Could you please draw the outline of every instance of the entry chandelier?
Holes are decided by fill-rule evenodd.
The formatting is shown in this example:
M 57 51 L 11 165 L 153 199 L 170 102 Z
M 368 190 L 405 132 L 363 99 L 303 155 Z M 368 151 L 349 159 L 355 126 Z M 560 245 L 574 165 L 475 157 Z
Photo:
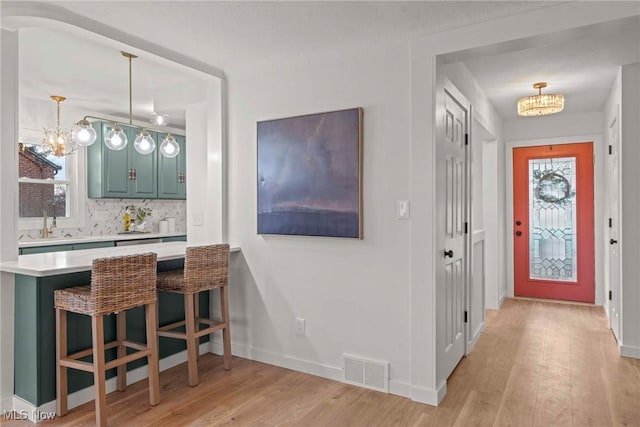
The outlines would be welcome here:
M 95 130 L 87 119 L 90 118 L 107 121 L 113 121 L 93 116 L 86 116 L 76 124 L 71 132 L 71 138 L 74 143 L 80 146 L 88 146 L 93 144 L 96 140 L 97 135 Z M 112 150 L 119 151 L 125 149 L 128 143 L 128 139 L 127 135 L 118 122 L 114 122 L 113 128 L 104 135 L 104 142 L 107 147 Z M 134 147 L 137 152 L 144 155 L 152 153 L 156 147 L 156 143 L 147 128 L 143 128 L 138 134 L 134 141 Z M 180 148 L 174 137 L 169 133 L 163 140 L 160 147 L 160 151 L 163 156 L 171 158 L 179 154 Z M 132 60 L 138 56 L 121 50 L 121 54 L 128 59 L 129 65 L 129 125 L 133 126 L 132 101 Z
M 50 98 L 57 103 L 57 120 L 55 129 L 44 129 L 44 137 L 43 144 L 46 151 L 58 157 L 60 157 L 72 154 L 76 151 L 78 147 L 71 136 L 72 132 L 61 128 L 60 125 L 60 103 L 66 99 L 65 97 L 53 95 Z
M 542 94 L 541 92 L 543 88 L 547 87 L 547 82 L 539 82 L 534 84 L 533 83 L 533 88 L 538 90 L 538 95 L 525 97 L 518 100 L 518 114 L 521 116 L 536 116 L 547 115 L 561 112 L 564 108 L 564 96 L 561 94 Z

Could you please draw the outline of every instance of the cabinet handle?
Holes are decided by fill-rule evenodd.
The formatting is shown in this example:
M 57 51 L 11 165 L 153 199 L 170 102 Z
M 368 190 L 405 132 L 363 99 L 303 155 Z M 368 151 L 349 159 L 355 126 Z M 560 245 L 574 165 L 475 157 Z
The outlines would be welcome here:
M 137 170 L 135 169 L 133 169 L 133 180 L 137 180 Z
M 128 178 L 129 180 L 133 180 L 133 169 L 128 169 Z
M 178 183 L 185 183 L 185 174 L 183 173 L 179 173 L 178 176 Z

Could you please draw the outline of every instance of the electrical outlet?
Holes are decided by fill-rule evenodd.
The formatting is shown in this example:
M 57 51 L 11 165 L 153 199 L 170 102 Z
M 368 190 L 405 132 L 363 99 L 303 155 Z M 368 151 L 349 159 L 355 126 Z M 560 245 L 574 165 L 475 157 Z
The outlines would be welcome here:
M 300 336 L 304 336 L 305 334 L 305 319 L 303 318 L 296 318 L 295 320 L 295 324 L 296 334 Z

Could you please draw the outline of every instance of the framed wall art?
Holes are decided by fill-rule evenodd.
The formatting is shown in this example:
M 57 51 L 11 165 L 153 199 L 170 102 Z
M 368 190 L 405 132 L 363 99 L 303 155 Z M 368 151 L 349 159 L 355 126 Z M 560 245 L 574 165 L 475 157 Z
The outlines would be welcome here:
M 357 238 L 363 238 L 362 215 L 362 132 L 363 108 L 343 110 L 257 122 L 257 222 L 258 234 L 273 234 Z

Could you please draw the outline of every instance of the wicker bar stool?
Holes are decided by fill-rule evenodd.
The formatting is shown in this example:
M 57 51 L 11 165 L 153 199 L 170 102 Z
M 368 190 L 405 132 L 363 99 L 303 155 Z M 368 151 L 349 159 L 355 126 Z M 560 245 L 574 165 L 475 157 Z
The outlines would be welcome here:
M 67 392 L 67 369 L 72 368 L 94 373 L 96 425 L 106 426 L 107 422 L 105 376 L 107 370 L 117 367 L 117 385 L 120 392 L 126 388 L 126 363 L 145 357 L 148 357 L 150 405 L 159 404 L 159 388 L 156 304 L 157 255 L 152 253 L 137 255 L 95 259 L 92 264 L 91 285 L 56 290 L 54 295 L 56 318 L 57 397 L 57 416 L 63 416 L 68 412 Z M 92 316 L 92 347 L 70 355 L 67 354 L 67 311 Z M 139 306 L 145 306 L 147 345 L 126 340 L 126 310 Z M 117 339 L 109 343 L 104 343 L 104 320 L 102 316 L 116 312 L 117 320 Z M 117 347 L 117 359 L 105 362 L 105 350 Z M 79 360 L 93 354 L 93 363 Z M 127 355 L 126 347 L 139 351 Z
M 185 307 L 185 320 L 163 326 L 158 329 L 159 336 L 186 340 L 188 361 L 189 384 L 195 387 L 198 383 L 198 374 L 197 363 L 199 338 L 217 331 L 222 330 L 223 340 L 223 363 L 225 371 L 231 369 L 231 348 L 228 297 L 229 244 L 217 244 L 208 246 L 188 247 L 186 251 L 184 269 L 158 273 L 157 286 L 158 291 L 165 291 L 183 294 Z M 200 292 L 216 288 L 220 289 L 221 321 L 198 317 L 198 296 Z M 175 331 L 175 329 L 185 327 L 185 332 Z M 200 330 L 201 324 L 208 326 Z

